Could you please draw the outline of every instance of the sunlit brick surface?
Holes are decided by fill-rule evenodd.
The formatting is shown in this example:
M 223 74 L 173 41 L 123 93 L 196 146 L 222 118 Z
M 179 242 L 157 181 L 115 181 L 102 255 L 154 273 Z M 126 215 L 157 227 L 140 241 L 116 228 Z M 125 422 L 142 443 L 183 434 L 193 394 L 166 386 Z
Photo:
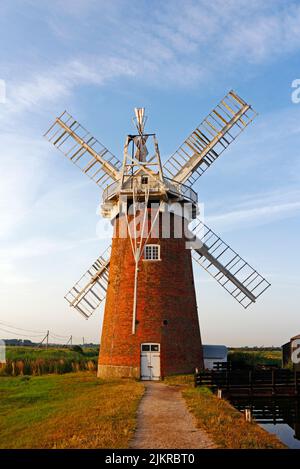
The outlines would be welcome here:
M 161 344 L 161 372 L 162 376 L 174 373 L 184 373 L 193 372 L 195 367 L 202 367 L 202 352 L 190 250 L 185 248 L 185 238 L 176 239 L 171 235 L 171 239 L 163 239 L 149 238 L 148 243 L 160 244 L 161 261 L 146 261 L 142 258 L 139 264 L 137 304 L 137 319 L 136 334 L 132 335 L 134 276 L 135 265 L 129 238 L 121 238 L 117 237 L 113 239 L 108 288 L 102 333 L 98 372 L 99 376 L 115 375 L 117 374 L 139 376 L 140 372 L 140 343 L 153 342 Z M 115 223 L 119 224 L 119 218 Z

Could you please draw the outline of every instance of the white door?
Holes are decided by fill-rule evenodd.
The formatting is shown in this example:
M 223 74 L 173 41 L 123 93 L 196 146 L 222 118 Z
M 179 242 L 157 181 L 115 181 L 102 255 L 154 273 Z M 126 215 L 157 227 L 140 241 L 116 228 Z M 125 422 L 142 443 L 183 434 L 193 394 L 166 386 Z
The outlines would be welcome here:
M 160 380 L 160 344 L 154 343 L 145 343 L 141 345 L 141 380 Z

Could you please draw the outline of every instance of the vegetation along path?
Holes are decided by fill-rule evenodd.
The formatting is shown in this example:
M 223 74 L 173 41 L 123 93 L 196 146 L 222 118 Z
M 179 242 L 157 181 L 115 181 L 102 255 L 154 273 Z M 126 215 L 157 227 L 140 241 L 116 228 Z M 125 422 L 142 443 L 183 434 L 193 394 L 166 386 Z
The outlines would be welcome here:
M 187 409 L 184 399 L 182 398 L 180 388 L 173 386 L 167 386 L 164 384 L 156 382 L 145 382 L 146 391 L 138 409 L 137 422 L 137 429 L 133 439 L 130 444 L 130 448 L 177 449 L 215 448 L 215 445 L 211 439 L 204 430 L 197 428 L 194 418 Z

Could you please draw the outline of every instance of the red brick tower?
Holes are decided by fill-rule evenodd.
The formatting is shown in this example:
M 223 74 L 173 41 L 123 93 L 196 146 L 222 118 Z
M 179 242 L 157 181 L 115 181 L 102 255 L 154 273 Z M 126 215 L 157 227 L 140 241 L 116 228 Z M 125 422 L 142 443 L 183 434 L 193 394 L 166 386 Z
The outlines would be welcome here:
M 148 344 L 155 344 L 156 362 L 149 365 L 154 367 L 154 378 L 174 373 L 192 373 L 196 367 L 202 367 L 202 352 L 190 249 L 187 249 L 184 237 L 174 238 L 174 230 L 181 222 L 180 217 L 170 214 L 170 238 L 162 238 L 163 213 L 159 215 L 157 237 L 150 236 L 145 244 L 139 264 L 136 305 L 136 322 L 135 333 L 132 333 L 134 283 L 135 275 L 135 263 L 129 237 L 118 237 L 119 223 L 125 223 L 124 217 L 115 219 L 115 234 L 112 245 L 107 293 L 98 369 L 98 376 L 116 375 L 142 377 L 149 377 L 141 367 L 141 357 Z M 145 254 L 148 248 L 157 250 L 157 260 L 146 260 Z M 153 352 L 145 350 L 145 354 L 149 359 L 153 361 Z M 148 227 L 151 223 L 149 208 L 148 210 Z

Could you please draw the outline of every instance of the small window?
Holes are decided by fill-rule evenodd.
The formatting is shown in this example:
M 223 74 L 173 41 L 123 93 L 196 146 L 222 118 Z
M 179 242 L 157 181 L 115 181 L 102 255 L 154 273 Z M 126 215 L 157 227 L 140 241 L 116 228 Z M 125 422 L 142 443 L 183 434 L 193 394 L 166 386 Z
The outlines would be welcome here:
M 148 244 L 150 245 L 146 245 L 144 249 L 144 259 L 147 260 L 160 260 L 160 245 L 156 245 Z
M 148 177 L 146 176 L 142 176 L 141 178 L 141 182 L 143 185 L 147 185 L 148 183 Z
M 150 345 L 148 344 L 143 344 L 142 347 L 142 351 L 150 351 Z
M 155 344 L 151 345 L 151 351 L 154 352 L 158 352 L 159 350 L 159 345 L 158 344 Z

